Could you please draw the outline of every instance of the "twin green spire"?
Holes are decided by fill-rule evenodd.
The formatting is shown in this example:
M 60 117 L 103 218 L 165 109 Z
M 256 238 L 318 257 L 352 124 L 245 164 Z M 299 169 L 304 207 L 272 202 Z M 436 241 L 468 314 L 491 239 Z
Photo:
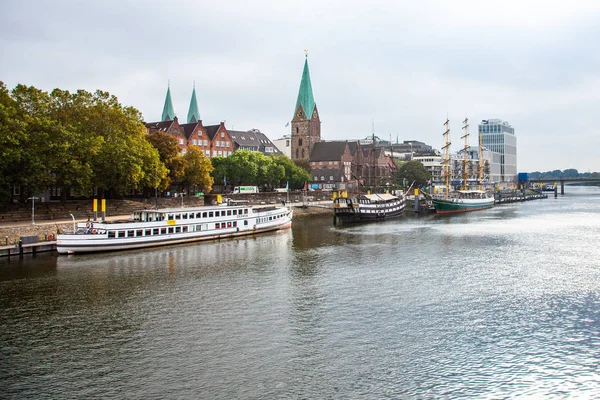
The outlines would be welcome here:
M 200 115 L 197 103 L 196 96 L 195 87 L 195 83 L 194 86 L 190 103 L 187 119 L 187 123 L 195 123 L 199 121 L 200 119 Z
M 187 118 L 187 123 L 197 123 L 200 119 L 200 113 L 199 113 L 196 95 L 195 89 L 195 85 L 194 85 Z M 170 90 L 170 84 L 169 84 L 163 109 L 162 116 L 162 121 L 167 121 L 174 120 L 175 116 L 174 110 L 171 97 Z
M 315 102 L 314 100 L 311 82 L 307 59 L 305 59 L 305 62 L 300 86 L 296 106 L 294 112 L 298 111 L 298 106 L 301 105 L 305 114 L 307 119 L 311 119 L 313 111 L 315 107 Z
M 163 109 L 162 116 L 162 121 L 174 120 L 175 116 L 174 109 L 172 103 L 170 91 L 170 84 L 169 84 Z

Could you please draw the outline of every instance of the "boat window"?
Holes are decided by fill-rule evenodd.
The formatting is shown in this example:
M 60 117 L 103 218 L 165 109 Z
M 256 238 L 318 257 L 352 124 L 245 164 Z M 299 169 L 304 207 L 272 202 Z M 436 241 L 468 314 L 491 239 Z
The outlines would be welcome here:
M 173 233 L 174 229 L 173 227 L 169 227 L 168 229 L 168 233 L 171 234 Z
M 269 218 L 269 220 L 272 220 L 273 219 L 271 215 Z
M 218 223 L 215 224 L 215 229 L 219 229 L 220 228 L 220 224 Z
M 244 214 L 248 214 L 248 209 L 244 209 Z
M 231 210 L 227 210 L 227 216 L 231 216 L 232 214 Z
M 195 218 L 201 218 L 201 213 L 199 212 L 197 213 L 196 214 Z
M 209 218 L 212 218 L 214 216 L 212 211 L 208 213 L 209 215 L 208 214 Z
M 182 215 L 182 219 L 188 219 L 188 213 L 183 213 Z
M 237 221 L 233 221 L 233 227 L 237 227 Z
M 137 230 L 136 232 L 136 236 L 143 236 L 143 230 Z
M 220 212 L 219 211 L 215 211 L 215 217 L 219 217 L 220 216 Z
M 201 225 L 195 225 L 195 231 L 201 231 Z
M 173 220 L 174 218 L 173 214 L 168 214 L 167 217 L 168 220 Z
M 202 214 L 202 218 L 207 218 L 207 212 L 203 212 Z
M 115 232 L 113 231 L 109 231 L 108 233 L 108 237 L 110 238 L 114 238 L 115 236 Z
M 161 228 L 161 234 L 166 234 L 167 233 L 167 229 L 165 228 Z
M 151 231 L 153 231 L 152 234 L 154 235 L 158 235 L 159 233 L 159 229 L 157 228 L 155 228 Z
M 234 209 L 233 211 L 233 215 L 237 215 L 237 209 Z
M 177 220 L 181 219 L 181 215 L 179 214 L 175 214 L 175 219 Z
M 146 229 L 145 232 L 145 236 L 150 236 L 152 234 L 151 229 Z
M 247 226 L 248 224 L 248 220 L 244 220 L 244 225 Z
M 128 232 L 127 230 L 127 237 L 133 237 L 135 236 L 135 232 L 133 230 L 129 230 Z
M 228 222 L 227 225 L 228 228 L 231 228 L 232 227 L 232 223 L 230 222 Z
M 120 238 L 124 238 L 126 234 L 126 232 L 124 231 L 118 231 L 118 237 Z
M 178 226 L 176 227 L 175 228 L 175 233 L 179 233 L 181 232 L 181 228 L 182 227 Z
M 188 226 L 183 226 L 182 228 L 182 232 L 188 232 Z

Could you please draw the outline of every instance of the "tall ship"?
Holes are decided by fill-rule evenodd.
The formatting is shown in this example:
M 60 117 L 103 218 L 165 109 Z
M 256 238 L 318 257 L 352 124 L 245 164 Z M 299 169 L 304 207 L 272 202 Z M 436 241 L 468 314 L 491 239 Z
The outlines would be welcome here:
M 443 147 L 444 153 L 443 165 L 445 178 L 445 190 L 443 194 L 434 196 L 432 200 L 433 206 L 437 214 L 448 214 L 479 210 L 493 207 L 494 203 L 493 193 L 481 189 L 471 189 L 468 185 L 468 139 L 469 135 L 468 130 L 468 119 L 465 117 L 463 129 L 466 131 L 461 138 L 464 139 L 463 182 L 461 189 L 457 191 L 450 191 L 450 161 L 449 148 L 451 144 L 449 137 L 449 120 L 447 118 L 444 124 L 446 128 L 444 133 L 445 143 Z M 481 137 L 479 143 L 479 180 L 480 186 L 482 181 L 482 160 Z
M 180 244 L 258 234 L 290 228 L 292 223 L 293 210 L 285 206 L 254 207 L 250 205 L 236 205 L 231 202 L 222 205 L 134 211 L 128 220 L 76 223 L 72 231 L 64 231 L 57 235 L 56 247 L 59 254 L 70 254 L 100 252 L 136 249 L 176 244 Z
M 333 200 L 334 214 L 334 225 L 340 225 L 350 223 L 380 221 L 400 217 L 403 213 L 405 206 L 405 194 L 399 191 L 397 195 L 388 193 L 382 194 L 364 194 L 349 198 L 343 197 L 339 197 Z

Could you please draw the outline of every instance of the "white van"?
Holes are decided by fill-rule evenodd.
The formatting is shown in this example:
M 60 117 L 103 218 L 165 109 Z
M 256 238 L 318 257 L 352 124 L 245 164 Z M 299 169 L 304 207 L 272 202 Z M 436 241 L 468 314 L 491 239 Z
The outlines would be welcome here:
M 257 186 L 235 186 L 233 192 L 234 194 L 241 193 L 241 194 L 246 193 L 259 193 L 259 190 Z

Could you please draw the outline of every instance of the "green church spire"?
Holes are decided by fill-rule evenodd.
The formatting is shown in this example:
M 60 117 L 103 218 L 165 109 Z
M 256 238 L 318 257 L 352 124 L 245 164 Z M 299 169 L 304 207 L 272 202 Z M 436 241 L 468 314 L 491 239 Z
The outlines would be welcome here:
M 187 123 L 195 123 L 199 121 L 200 119 L 200 114 L 198 108 L 195 89 L 195 81 L 194 84 L 192 95 L 188 112 L 187 121 Z
M 302 105 L 302 107 L 307 119 L 311 119 L 312 115 L 315 105 L 309 71 L 307 57 L 306 57 L 299 91 L 296 106 L 294 112 L 296 112 L 298 108 L 298 105 Z
M 170 82 L 169 84 L 163 109 L 162 116 L 162 121 L 174 120 L 175 116 L 175 115 L 172 103 L 170 91 Z

